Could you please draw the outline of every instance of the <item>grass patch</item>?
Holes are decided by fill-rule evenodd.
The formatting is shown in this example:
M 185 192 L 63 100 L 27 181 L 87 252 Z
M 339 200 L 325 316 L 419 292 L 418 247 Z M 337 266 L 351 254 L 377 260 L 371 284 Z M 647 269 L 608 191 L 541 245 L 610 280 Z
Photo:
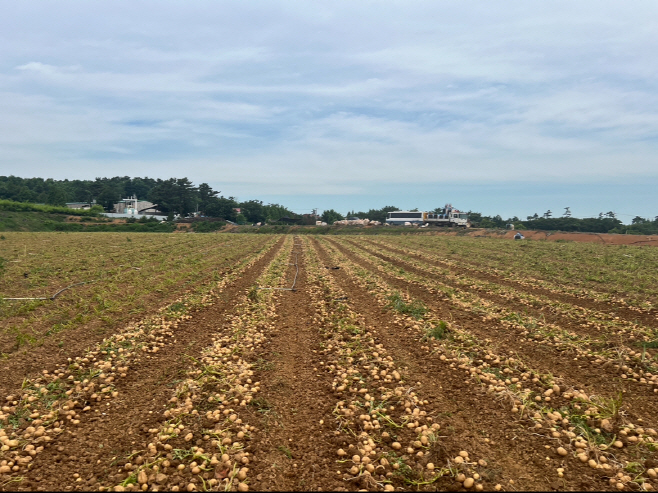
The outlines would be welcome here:
M 288 459 L 292 459 L 292 453 L 289 448 L 283 445 L 281 445 L 276 448 L 283 453 Z
M 259 371 L 269 371 L 274 369 L 275 367 L 274 363 L 270 361 L 265 360 L 261 358 L 259 358 L 254 364 L 254 368 Z
M 423 341 L 433 339 L 438 340 L 442 340 L 449 336 L 449 329 L 447 323 L 443 321 L 440 321 L 436 324 L 431 323 L 425 325 L 424 330 L 425 330 L 425 334 L 422 338 Z
M 180 302 L 175 302 L 168 307 L 168 311 L 171 313 L 182 314 L 186 312 L 187 308 L 184 303 Z
M 405 302 L 399 293 L 395 293 L 388 297 L 389 301 L 388 306 L 399 313 L 411 316 L 415 319 L 418 320 L 422 319 L 428 311 L 427 307 L 419 300 L 414 300 L 410 303 Z
M 263 414 L 267 414 L 272 411 L 273 407 L 266 399 L 262 397 L 257 398 L 250 401 L 249 405 L 255 407 L 257 411 Z

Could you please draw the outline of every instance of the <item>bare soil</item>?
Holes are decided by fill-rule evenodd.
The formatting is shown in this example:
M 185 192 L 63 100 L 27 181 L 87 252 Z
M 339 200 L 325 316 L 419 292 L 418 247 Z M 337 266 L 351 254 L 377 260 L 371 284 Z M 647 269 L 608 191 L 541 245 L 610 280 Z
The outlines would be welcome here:
M 536 424 L 527 414 L 511 414 L 510 403 L 504 396 L 496 396 L 470 378 L 469 372 L 433 352 L 419 330 L 388 307 L 384 307 L 346 269 L 332 263 L 329 244 L 357 265 L 376 273 L 390 285 L 427 305 L 437 316 L 469 332 L 479 340 L 489 339 L 497 353 L 534 362 L 538 370 L 553 373 L 559 385 L 609 397 L 624 394 L 624 420 L 644 420 L 648 425 L 655 425 L 658 394 L 634 381 L 621 379 L 611 368 L 593 367 L 570 352 L 523 338 L 519 332 L 450 304 L 431 285 L 441 277 L 426 273 L 393 256 L 396 248 L 377 248 L 367 239 L 296 240 L 285 279 L 290 286 L 296 274 L 294 258 L 299 260 L 295 291 L 278 291 L 265 343 L 245 356 L 257 371 L 251 378 L 260 383 L 256 399 L 240 409 L 240 418 L 256 427 L 246 440 L 249 457 L 249 491 L 355 491 L 363 489 L 382 491 L 387 484 L 396 490 L 467 491 L 452 468 L 435 481 L 411 483 L 401 472 L 364 483 L 346 473 L 352 465 L 349 457 L 341 461 L 336 451 L 358 440 L 338 425 L 333 413 L 342 396 L 331 387 L 335 382 L 330 372 L 324 371 L 322 324 L 309 289 L 317 279 L 309 264 L 307 248 L 311 248 L 326 268 L 326 274 L 345 294 L 348 308 L 362 317 L 366 330 L 404 373 L 405 385 L 429 401 L 424 408 L 440 427 L 438 440 L 423 457 L 410 452 L 403 456 L 414 473 L 426 471 L 428 460 L 440 467 L 454 467 L 456 457 L 465 450 L 480 472 L 479 482 L 485 491 L 496 489 L 506 491 L 616 490 L 606 473 L 576 459 L 575 454 L 557 455 L 551 435 L 537 433 Z M 283 237 L 266 255 L 223 291 L 215 305 L 189 313 L 191 317 L 178 325 L 175 336 L 159 349 L 134 362 L 126 376 L 115 381 L 118 396 L 96 405 L 76 424 L 67 424 L 60 436 L 55 436 L 21 473 L 0 473 L 0 491 L 88 491 L 113 488 L 129 477 L 125 467 L 127 458 L 145 451 L 153 440 L 153 429 L 162 427 L 173 390 L 200 355 L 220 335 L 226 335 L 236 311 L 236 301 L 245 297 L 285 243 Z M 66 347 L 41 346 L 24 358 L 15 357 L 1 364 L 0 401 L 8 394 L 20 392 L 22 379 L 44 370 L 52 370 L 99 341 L 100 335 L 82 330 L 70 334 Z M 208 477 L 217 478 L 217 470 L 204 470 L 192 483 L 177 474 L 178 461 L 173 459 L 164 488 L 152 481 L 132 489 L 204 489 Z M 345 247 L 355 247 L 404 270 L 423 276 L 425 283 L 413 282 L 383 273 L 371 262 Z M 654 467 L 656 454 L 637 448 L 636 470 Z M 484 299 L 517 311 L 528 308 L 507 299 L 471 290 Z M 207 428 L 202 415 L 216 405 L 210 400 L 194 404 L 200 429 Z M 630 315 L 601 303 L 592 305 L 582 299 L 558 298 L 624 315 Z M 551 314 L 551 321 L 584 333 L 588 332 L 560 315 Z M 409 442 L 417 437 L 416 425 L 394 431 Z M 557 394 L 551 404 L 556 409 L 570 403 Z M 209 446 L 195 435 L 195 441 L 184 445 Z M 637 483 L 627 483 L 625 491 L 639 490 Z M 503 282 L 494 275 L 482 277 L 491 282 Z M 331 303 L 324 303 L 322 310 L 332 311 Z M 564 468 L 564 478 L 558 477 L 558 468 Z M 228 488 L 236 491 L 237 481 Z

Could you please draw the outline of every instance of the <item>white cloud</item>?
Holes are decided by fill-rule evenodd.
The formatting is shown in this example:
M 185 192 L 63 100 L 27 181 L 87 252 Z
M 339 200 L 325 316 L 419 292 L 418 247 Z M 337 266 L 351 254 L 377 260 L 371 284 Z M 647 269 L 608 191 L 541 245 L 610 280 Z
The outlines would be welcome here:
M 87 178 L 129 169 L 121 173 L 173 176 L 182 171 L 195 181 L 215 181 L 258 193 L 360 194 L 373 185 L 401 184 L 410 192 L 416 183 L 540 181 L 617 179 L 630 176 L 655 178 L 658 174 L 654 161 L 658 131 L 657 87 L 658 41 L 651 21 L 658 7 L 650 2 L 634 2 L 634 8 L 606 2 L 474 2 L 352 3 L 303 4 L 286 2 L 168 4 L 138 1 L 122 8 L 104 2 L 41 4 L 39 10 L 29 1 L 10 5 L 0 22 L 0 167 L 4 173 Z

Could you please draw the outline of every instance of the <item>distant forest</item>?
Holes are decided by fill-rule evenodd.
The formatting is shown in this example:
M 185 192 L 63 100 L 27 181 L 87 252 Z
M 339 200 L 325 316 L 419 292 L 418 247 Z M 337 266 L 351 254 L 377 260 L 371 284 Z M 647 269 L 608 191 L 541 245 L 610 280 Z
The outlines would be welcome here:
M 107 211 L 111 210 L 116 202 L 133 195 L 157 204 L 160 211 L 171 216 L 178 214 L 184 217 L 198 211 L 205 216 L 225 219 L 243 224 L 252 223 L 278 222 L 282 219 L 295 221 L 299 223 L 314 223 L 308 218 L 303 218 L 281 204 L 264 204 L 260 200 L 238 201 L 233 197 L 225 197 L 205 183 L 196 186 L 187 178 L 154 179 L 146 177 L 129 177 L 97 178 L 93 180 L 60 180 L 37 178 L 23 178 L 12 176 L 0 176 L 0 198 L 17 202 L 44 204 L 63 207 L 68 202 L 95 202 Z M 541 216 L 535 214 L 522 220 L 517 217 L 503 219 L 500 215 L 486 216 L 478 212 L 468 211 L 472 227 L 493 228 L 505 228 L 512 223 L 516 229 L 559 230 L 563 231 L 633 234 L 658 234 L 658 216 L 652 219 L 636 216 L 629 225 L 623 224 L 611 211 L 593 218 L 573 218 L 568 212 L 560 217 L 553 217 L 550 210 Z M 323 211 L 321 219 L 330 224 L 341 219 L 353 217 L 384 221 L 388 212 L 401 210 L 394 206 L 386 206 L 379 209 L 371 209 L 367 211 L 349 211 L 346 217 L 332 209 Z M 443 209 L 439 207 L 432 212 L 440 213 Z
M 135 195 L 139 200 L 147 200 L 158 205 L 158 209 L 166 215 L 178 214 L 184 217 L 198 210 L 202 214 L 209 217 L 217 217 L 241 223 L 274 222 L 284 217 L 294 217 L 298 215 L 280 204 L 265 204 L 257 200 L 239 202 L 233 197 L 221 196 L 219 191 L 214 191 L 206 182 L 196 186 L 187 178 L 154 179 L 146 177 L 129 177 L 97 178 L 93 180 L 58 180 L 38 178 L 23 178 L 12 176 L 0 176 L 0 198 L 20 202 L 40 203 L 55 206 L 65 206 L 67 202 L 95 202 L 109 212 L 119 200 Z M 238 214 L 235 209 L 241 209 Z

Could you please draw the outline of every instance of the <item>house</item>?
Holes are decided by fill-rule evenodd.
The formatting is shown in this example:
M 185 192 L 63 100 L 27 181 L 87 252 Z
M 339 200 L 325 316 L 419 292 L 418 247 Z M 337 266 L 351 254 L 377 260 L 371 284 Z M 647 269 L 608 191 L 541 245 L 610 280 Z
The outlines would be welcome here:
M 152 211 L 149 213 L 155 213 L 155 204 L 151 202 L 142 200 L 143 201 L 138 200 L 136 196 L 133 195 L 132 197 L 120 200 L 119 202 L 114 204 L 114 212 L 121 214 L 130 214 L 134 215 L 143 214 L 148 210 Z

